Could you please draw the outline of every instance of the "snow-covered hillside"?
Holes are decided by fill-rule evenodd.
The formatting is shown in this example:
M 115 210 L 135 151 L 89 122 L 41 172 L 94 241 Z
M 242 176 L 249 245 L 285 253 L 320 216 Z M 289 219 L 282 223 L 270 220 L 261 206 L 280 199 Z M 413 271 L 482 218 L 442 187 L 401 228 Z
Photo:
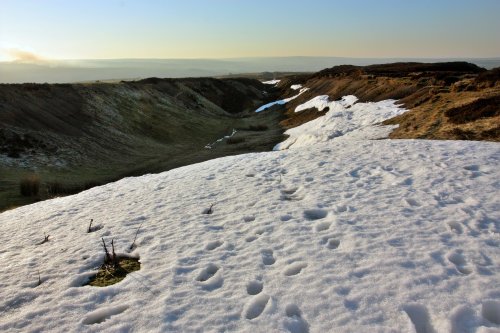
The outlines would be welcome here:
M 222 158 L 158 174 L 126 179 L 74 195 L 23 207 L 0 214 L 0 330 L 7 332 L 45 331 L 64 332 L 291 332 L 499 332 L 500 326 L 500 144 L 479 142 L 392 140 L 331 140 L 297 149 Z M 104 260 L 100 237 L 114 241 L 118 251 L 126 253 L 140 224 L 136 249 L 127 255 L 140 257 L 141 268 L 117 284 L 105 288 L 82 286 Z M 92 233 L 86 233 L 90 218 L 102 228 Z M 48 242 L 38 245 L 45 235 L 50 235 Z M 203 214 L 213 204 L 213 214 Z

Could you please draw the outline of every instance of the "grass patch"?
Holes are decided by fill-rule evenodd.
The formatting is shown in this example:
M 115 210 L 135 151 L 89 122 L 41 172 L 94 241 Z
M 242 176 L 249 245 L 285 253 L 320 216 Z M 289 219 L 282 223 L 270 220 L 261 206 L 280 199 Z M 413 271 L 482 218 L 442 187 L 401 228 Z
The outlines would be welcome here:
M 268 125 L 262 124 L 256 124 L 254 125 L 250 125 L 246 127 L 237 128 L 239 129 L 237 130 L 255 131 L 265 131 L 269 129 Z
M 139 259 L 126 257 L 117 257 L 116 264 L 104 263 L 100 267 L 98 272 L 95 276 L 91 277 L 89 281 L 84 285 L 88 285 L 98 287 L 103 287 L 112 285 L 117 283 L 123 280 L 126 276 L 128 274 L 132 272 L 140 270 L 140 264 Z
M 20 192 L 22 196 L 27 197 L 33 197 L 38 195 L 39 194 L 40 186 L 40 177 L 36 174 L 31 174 L 23 177 L 20 182 Z
M 243 137 L 233 137 L 235 136 L 228 138 L 226 141 L 227 144 L 238 144 L 244 142 L 245 142 L 245 138 Z

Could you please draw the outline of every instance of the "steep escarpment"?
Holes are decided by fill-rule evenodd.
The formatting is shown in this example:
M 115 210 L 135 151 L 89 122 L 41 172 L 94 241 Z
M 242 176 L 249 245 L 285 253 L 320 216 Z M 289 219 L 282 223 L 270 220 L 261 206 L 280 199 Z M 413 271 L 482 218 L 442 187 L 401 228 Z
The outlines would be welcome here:
M 0 204 L 24 202 L 23 198 L 15 198 L 19 193 L 19 181 L 28 173 L 35 173 L 42 179 L 38 195 L 28 200 L 36 200 L 54 195 L 76 192 L 89 186 L 128 176 L 160 171 L 217 157 L 246 152 L 268 150 L 281 139 L 280 114 L 254 115 L 253 109 L 273 98 L 273 89 L 256 80 L 246 79 L 215 79 L 211 78 L 163 79 L 153 78 L 134 82 L 79 84 L 38 84 L 0 85 L 0 170 L 4 176 L 3 181 L 4 196 L 0 193 Z M 217 140 L 232 134 L 234 129 L 238 129 L 232 144 L 221 141 L 214 145 Z
M 281 108 L 288 118 L 282 121 L 284 127 L 291 128 L 325 114 L 314 108 L 295 113 L 296 107 L 319 95 L 328 95 L 332 101 L 347 95 L 355 95 L 363 102 L 376 102 L 388 99 L 394 99 L 411 111 L 385 122 L 387 124 L 399 124 L 399 128 L 391 134 L 391 138 L 454 139 L 500 141 L 500 120 L 498 99 L 500 95 L 499 68 L 487 71 L 475 65 L 463 62 L 429 64 L 405 63 L 364 66 L 337 66 L 309 75 L 291 76 L 281 80 L 278 86 L 283 94 L 291 94 L 290 88 L 291 84 L 301 84 L 309 88 L 309 90 Z

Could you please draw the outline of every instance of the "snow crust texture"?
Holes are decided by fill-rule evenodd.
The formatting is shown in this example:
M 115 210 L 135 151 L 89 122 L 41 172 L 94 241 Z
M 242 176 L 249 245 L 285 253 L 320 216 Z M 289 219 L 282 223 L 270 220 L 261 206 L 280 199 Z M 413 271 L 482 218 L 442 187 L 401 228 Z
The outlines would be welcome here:
M 322 332 L 498 332 L 500 328 L 500 218 L 499 173 L 500 147 L 497 143 L 410 140 L 344 141 L 331 140 L 301 149 L 226 157 L 157 174 L 125 179 L 71 196 L 38 203 L 0 214 L 0 331 L 7 332 Z M 103 288 L 82 286 L 102 262 L 101 237 L 114 241 L 118 252 L 140 258 L 141 268 L 116 285 Z M 87 234 L 90 218 L 102 228 Z M 140 224 L 135 250 L 127 252 Z M 41 244 L 45 235 L 50 235 L 49 241 Z

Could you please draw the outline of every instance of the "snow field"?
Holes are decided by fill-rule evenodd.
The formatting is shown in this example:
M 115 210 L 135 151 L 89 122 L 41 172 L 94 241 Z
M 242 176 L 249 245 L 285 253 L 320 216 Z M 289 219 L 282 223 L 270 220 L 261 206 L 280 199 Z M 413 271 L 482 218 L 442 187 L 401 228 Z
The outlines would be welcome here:
M 491 332 L 500 330 L 500 236 L 499 170 L 500 148 L 497 143 L 398 140 L 360 141 L 332 141 L 301 149 L 226 157 L 157 174 L 125 179 L 71 196 L 38 203 L 0 214 L 0 255 L 3 265 L 0 275 L 0 331 L 47 331 L 194 332 L 231 331 L 250 332 Z M 115 285 L 103 288 L 81 286 L 102 262 L 101 238 L 114 239 L 118 251 L 140 258 L 142 268 Z M 142 224 L 135 251 L 127 252 L 137 229 Z M 91 218 L 103 227 L 89 234 L 86 229 Z M 51 236 L 49 242 L 37 246 L 45 233 Z M 213 204 L 213 214 L 203 213 Z M 37 285 L 39 271 L 43 284 Z

